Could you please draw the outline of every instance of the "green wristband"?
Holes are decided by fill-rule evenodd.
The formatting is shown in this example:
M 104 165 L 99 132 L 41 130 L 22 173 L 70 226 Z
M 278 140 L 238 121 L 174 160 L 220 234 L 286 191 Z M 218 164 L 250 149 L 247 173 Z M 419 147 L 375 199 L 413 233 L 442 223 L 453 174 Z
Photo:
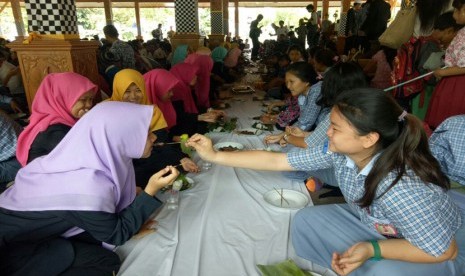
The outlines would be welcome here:
M 377 240 L 371 240 L 370 242 L 372 245 L 374 249 L 374 256 L 370 259 L 377 261 L 382 260 L 381 252 L 380 247 Z

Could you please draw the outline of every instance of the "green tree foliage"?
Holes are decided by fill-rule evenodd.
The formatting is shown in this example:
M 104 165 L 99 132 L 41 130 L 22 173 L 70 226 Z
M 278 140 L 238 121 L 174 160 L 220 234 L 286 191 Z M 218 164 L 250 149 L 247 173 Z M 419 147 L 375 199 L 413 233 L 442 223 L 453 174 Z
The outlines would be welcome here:
M 98 8 L 80 8 L 76 10 L 77 15 L 78 25 L 82 25 L 84 29 L 89 30 L 95 30 L 96 28 L 95 14 L 98 14 L 100 9 Z

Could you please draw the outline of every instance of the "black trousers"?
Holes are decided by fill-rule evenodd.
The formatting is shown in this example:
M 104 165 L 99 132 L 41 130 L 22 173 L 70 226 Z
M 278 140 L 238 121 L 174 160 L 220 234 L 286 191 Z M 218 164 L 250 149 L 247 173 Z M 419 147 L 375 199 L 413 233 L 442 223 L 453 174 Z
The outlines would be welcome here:
M 253 48 L 252 46 L 251 58 L 256 59 L 258 56 L 260 45 L 260 43 L 258 37 L 251 37 Z
M 87 275 L 91 276 L 106 275 L 110 276 L 118 272 L 121 262 L 119 258 L 115 253 L 100 246 L 100 245 L 68 240 L 63 238 L 57 238 L 37 244 L 16 244 L 5 250 L 2 249 L 0 260 L 0 270 L 2 275 L 26 276 L 33 275 L 45 275 L 49 276 L 60 275 L 72 276 L 76 275 Z

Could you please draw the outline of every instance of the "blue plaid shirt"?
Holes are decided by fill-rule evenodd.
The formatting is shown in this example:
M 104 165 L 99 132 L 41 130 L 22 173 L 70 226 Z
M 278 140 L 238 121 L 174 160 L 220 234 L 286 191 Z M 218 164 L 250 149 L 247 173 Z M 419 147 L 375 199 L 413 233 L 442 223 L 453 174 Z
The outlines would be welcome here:
M 311 147 L 323 144 L 327 139 L 327 135 L 326 133 L 330 125 L 330 112 L 326 113 L 325 114 L 322 119 L 318 124 L 316 128 L 312 133 L 312 134 L 305 138 L 305 142 L 309 148 L 310 147 Z
M 442 171 L 451 179 L 465 186 L 465 137 L 464 133 L 465 129 L 465 115 L 460 115 L 449 118 L 439 125 L 430 138 L 429 142 L 432 153 L 440 163 Z
M 376 156 L 359 172 L 354 162 L 346 156 L 328 151 L 328 141 L 323 144 L 296 152 L 288 152 L 287 157 L 288 163 L 297 170 L 309 171 L 333 167 L 341 190 L 348 204 L 358 213 L 361 220 L 366 226 L 383 235 L 406 239 L 413 245 L 434 256 L 440 256 L 448 249 L 453 238 L 462 223 L 462 218 L 459 210 L 449 197 L 440 187 L 430 184 L 424 184 L 410 169 L 396 185 L 380 198 L 378 198 L 387 188 L 395 178 L 395 173 L 389 173 L 379 184 L 375 199 L 369 208 L 360 208 L 356 202 L 363 195 L 365 180 L 378 156 Z M 385 229 L 391 230 L 389 235 L 386 234 Z
M 302 95 L 298 96 L 298 100 L 300 108 L 300 115 L 295 125 L 303 130 L 310 130 L 313 126 L 318 124 L 321 118 L 325 115 L 321 113 L 329 113 L 329 109 L 325 108 L 322 112 L 322 108 L 318 105 L 316 103 L 319 98 L 321 94 L 321 87 L 322 83 L 321 81 L 311 86 L 307 95 L 306 96 Z
M 17 138 L 22 129 L 19 125 L 7 116 L 7 115 L 0 112 L 0 162 L 7 160 L 16 155 Z

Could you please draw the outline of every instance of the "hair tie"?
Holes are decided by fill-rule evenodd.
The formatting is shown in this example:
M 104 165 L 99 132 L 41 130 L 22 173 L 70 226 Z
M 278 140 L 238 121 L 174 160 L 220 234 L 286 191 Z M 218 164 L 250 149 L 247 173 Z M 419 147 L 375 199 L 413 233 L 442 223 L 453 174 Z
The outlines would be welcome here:
M 408 114 L 407 111 L 403 110 L 403 112 L 399 115 L 398 120 L 400 122 L 404 121 L 404 119 L 407 115 Z

